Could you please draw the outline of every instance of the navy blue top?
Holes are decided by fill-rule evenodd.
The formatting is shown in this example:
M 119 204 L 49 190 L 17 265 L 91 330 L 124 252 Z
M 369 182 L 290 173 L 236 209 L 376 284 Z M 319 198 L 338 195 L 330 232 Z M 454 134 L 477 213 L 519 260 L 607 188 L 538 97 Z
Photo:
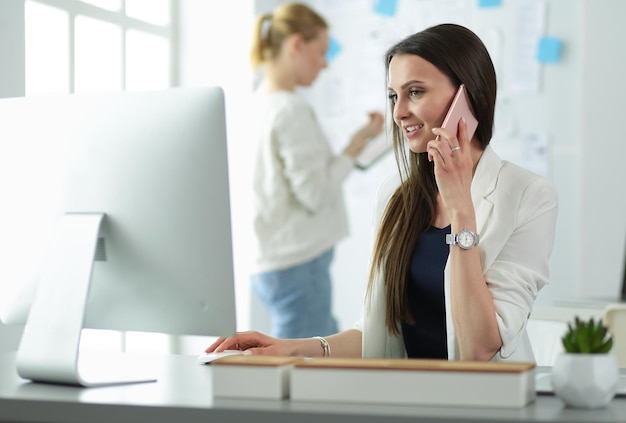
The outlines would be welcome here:
M 450 233 L 451 227 L 440 228 L 432 227 L 420 236 L 413 250 L 408 277 L 408 300 L 411 312 L 416 322 L 415 326 L 402 322 L 401 326 L 404 342 L 408 357 L 414 358 L 448 359 L 447 347 L 446 324 L 444 293 L 444 270 L 449 252 L 449 245 L 445 243 L 446 234 Z

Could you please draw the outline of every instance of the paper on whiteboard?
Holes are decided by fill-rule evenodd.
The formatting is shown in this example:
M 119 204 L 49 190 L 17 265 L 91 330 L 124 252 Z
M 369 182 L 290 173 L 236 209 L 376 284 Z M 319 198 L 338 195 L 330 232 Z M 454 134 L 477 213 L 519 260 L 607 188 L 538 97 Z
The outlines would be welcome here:
M 517 17 L 517 44 L 515 48 L 516 62 L 514 74 L 513 89 L 517 92 L 538 92 L 540 88 L 541 65 L 536 56 L 538 39 L 543 35 L 545 30 L 546 12 L 546 2 L 542 0 L 537 0 L 524 3 L 520 7 Z

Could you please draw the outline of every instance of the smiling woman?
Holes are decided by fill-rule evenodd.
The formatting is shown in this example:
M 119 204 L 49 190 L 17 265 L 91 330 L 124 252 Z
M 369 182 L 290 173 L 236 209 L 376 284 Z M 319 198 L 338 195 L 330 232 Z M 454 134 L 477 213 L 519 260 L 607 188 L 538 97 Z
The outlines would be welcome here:
M 430 27 L 405 38 L 390 48 L 385 56 L 391 111 L 394 118 L 394 146 L 400 171 L 379 190 L 375 221 L 378 225 L 371 262 L 371 271 L 360 322 L 355 327 L 324 338 L 279 340 L 256 332 L 239 333 L 216 341 L 206 351 L 220 351 L 238 345 L 254 354 L 320 356 L 330 354 L 341 357 L 426 358 L 457 360 L 535 361 L 525 327 L 537 294 L 549 281 L 549 261 L 554 237 L 558 202 L 555 189 L 547 179 L 499 158 L 490 146 L 496 97 L 496 75 L 488 51 L 476 34 L 461 25 L 444 24 Z M 467 87 L 467 96 L 480 123 L 475 135 L 469 140 L 466 123 L 460 120 L 458 128 L 441 129 L 446 112 L 461 84 Z M 459 150 L 452 152 L 450 146 L 460 146 Z M 457 46 L 454 52 L 447 49 L 449 45 Z

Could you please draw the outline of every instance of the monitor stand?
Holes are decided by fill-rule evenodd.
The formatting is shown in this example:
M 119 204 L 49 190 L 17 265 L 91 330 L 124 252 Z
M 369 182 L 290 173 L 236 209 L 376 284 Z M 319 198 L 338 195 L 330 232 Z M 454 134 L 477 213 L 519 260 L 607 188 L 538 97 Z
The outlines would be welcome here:
M 66 213 L 59 221 L 50 255 L 38 286 L 36 295 L 32 305 L 17 354 L 17 371 L 21 377 L 32 381 L 84 386 L 84 387 L 155 381 L 154 375 L 146 374 L 142 367 L 118 365 L 107 361 L 89 362 L 89 357 L 79 351 L 81 332 L 84 324 L 85 312 L 90 287 L 93 266 L 100 227 L 105 215 L 101 213 Z

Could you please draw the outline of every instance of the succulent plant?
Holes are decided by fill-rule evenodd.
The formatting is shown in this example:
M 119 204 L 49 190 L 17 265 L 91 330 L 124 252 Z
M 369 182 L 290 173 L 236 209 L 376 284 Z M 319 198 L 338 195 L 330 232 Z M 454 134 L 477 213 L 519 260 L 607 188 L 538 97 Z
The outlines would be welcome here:
M 573 323 L 568 323 L 568 330 L 562 338 L 562 343 L 567 353 L 583 353 L 590 354 L 607 353 L 611 350 L 613 343 L 613 337 L 608 333 L 608 329 L 603 323 L 601 318 L 596 323 L 592 316 L 589 321 L 582 321 L 577 315 Z

